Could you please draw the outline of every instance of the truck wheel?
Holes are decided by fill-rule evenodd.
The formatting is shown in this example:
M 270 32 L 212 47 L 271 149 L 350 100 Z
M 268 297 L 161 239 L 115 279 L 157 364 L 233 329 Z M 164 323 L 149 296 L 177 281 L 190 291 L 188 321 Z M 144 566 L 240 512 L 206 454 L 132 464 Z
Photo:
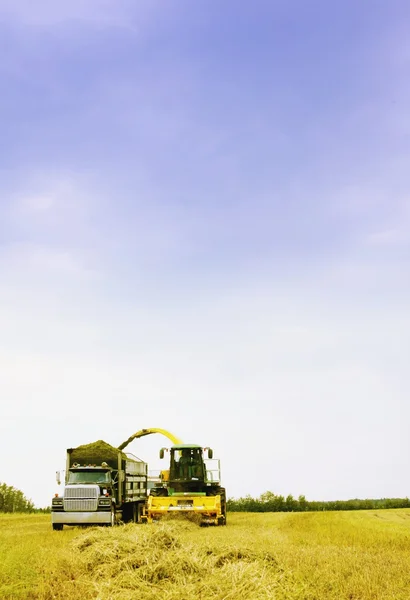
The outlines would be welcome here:
M 55 531 L 59 531 L 63 530 L 63 524 L 52 524 L 52 529 Z
M 132 507 L 132 523 L 134 523 L 134 524 L 138 522 L 138 505 L 134 503 Z

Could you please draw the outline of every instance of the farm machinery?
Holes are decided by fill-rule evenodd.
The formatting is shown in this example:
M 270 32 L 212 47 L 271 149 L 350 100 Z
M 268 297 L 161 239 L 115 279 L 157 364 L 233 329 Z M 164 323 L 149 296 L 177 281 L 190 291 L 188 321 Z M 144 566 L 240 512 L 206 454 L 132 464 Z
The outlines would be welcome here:
M 65 525 L 114 525 L 120 522 L 140 522 L 151 523 L 165 516 L 186 515 L 202 524 L 226 525 L 226 490 L 220 486 L 220 461 L 213 458 L 212 449 L 193 444 L 185 444 L 178 438 L 166 430 L 157 428 L 139 430 L 115 449 L 102 440 L 67 450 L 64 491 L 52 499 L 51 516 L 53 530 L 62 530 Z M 124 453 L 124 449 L 134 440 L 155 433 L 162 434 L 172 442 L 172 447 L 160 449 L 160 459 L 169 454 L 169 466 L 156 477 L 149 477 L 147 464 L 133 455 Z M 61 474 L 57 471 L 57 483 L 61 484 Z
M 169 458 L 169 466 L 167 470 L 162 470 L 155 486 L 151 488 L 147 501 L 146 509 L 141 518 L 143 522 L 152 522 L 160 519 L 166 515 L 183 515 L 193 517 L 201 524 L 226 525 L 226 491 L 220 484 L 220 461 L 213 458 L 213 452 L 211 448 L 204 448 L 195 444 L 185 444 L 178 438 L 166 430 L 154 428 L 140 430 L 118 447 L 122 451 L 132 440 L 154 433 L 160 433 L 168 438 L 174 444 L 169 448 L 161 448 L 160 453 L 161 460 L 167 454 Z

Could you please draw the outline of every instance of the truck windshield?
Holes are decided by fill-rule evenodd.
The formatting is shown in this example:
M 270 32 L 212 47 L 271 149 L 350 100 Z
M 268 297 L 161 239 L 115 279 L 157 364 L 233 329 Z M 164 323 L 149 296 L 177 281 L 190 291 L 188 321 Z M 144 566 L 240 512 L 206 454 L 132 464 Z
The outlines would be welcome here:
M 69 472 L 68 480 L 68 484 L 82 484 L 86 483 L 105 484 L 111 483 L 111 476 L 110 472 L 106 471 L 84 471 L 76 470 Z

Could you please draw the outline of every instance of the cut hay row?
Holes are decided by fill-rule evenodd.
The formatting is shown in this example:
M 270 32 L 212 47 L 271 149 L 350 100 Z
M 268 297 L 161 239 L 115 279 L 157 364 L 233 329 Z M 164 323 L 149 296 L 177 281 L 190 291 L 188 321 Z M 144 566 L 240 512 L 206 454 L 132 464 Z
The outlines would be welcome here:
M 96 598 L 100 600 L 132 600 L 136 598 L 144 600 L 156 598 L 171 600 L 181 599 L 214 598 L 268 599 L 274 597 L 274 592 L 284 574 L 273 554 L 255 550 L 240 550 L 236 546 L 227 544 L 211 544 L 204 546 L 185 542 L 180 538 L 188 528 L 195 528 L 194 524 L 181 522 L 175 523 L 167 521 L 151 527 L 129 525 L 115 529 L 91 529 L 77 537 L 71 544 L 69 559 L 64 558 L 55 579 L 51 578 L 48 598 L 71 598 L 75 589 L 79 598 Z

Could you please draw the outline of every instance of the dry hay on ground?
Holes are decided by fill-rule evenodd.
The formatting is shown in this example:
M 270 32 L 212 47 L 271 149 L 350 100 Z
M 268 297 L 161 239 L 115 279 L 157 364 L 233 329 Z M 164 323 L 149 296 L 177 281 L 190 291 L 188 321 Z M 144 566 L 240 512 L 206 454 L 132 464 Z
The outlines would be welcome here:
M 61 598 L 72 589 L 75 580 L 82 598 L 95 598 L 99 600 L 131 600 L 137 598 L 144 600 L 160 597 L 167 600 L 203 598 L 212 599 L 265 599 L 272 598 L 284 574 L 273 555 L 265 552 L 257 552 L 218 543 L 189 543 L 181 538 L 186 528 L 196 528 L 195 524 L 166 522 L 151 526 L 141 526 L 129 525 L 112 529 L 92 528 L 72 541 L 70 564 L 61 570 L 67 574 L 67 582 L 59 581 L 58 590 L 54 588 L 52 597 Z

